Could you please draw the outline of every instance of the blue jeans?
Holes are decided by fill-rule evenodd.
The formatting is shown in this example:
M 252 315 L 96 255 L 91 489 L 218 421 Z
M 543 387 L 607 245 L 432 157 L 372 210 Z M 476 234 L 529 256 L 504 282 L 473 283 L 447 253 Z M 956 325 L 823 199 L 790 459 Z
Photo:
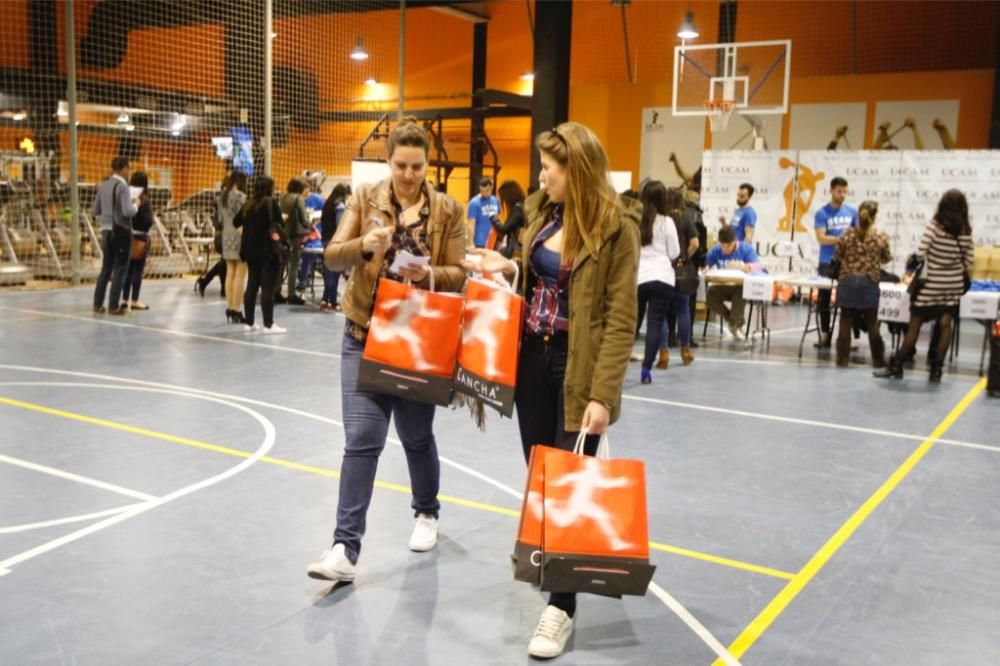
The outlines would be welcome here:
M 440 479 L 440 466 L 436 444 L 432 429 L 436 406 L 424 403 L 359 389 L 358 377 L 363 349 L 362 343 L 345 333 L 343 341 L 341 363 L 342 407 L 346 442 L 341 474 L 334 543 L 344 543 L 347 556 L 353 562 L 357 560 L 366 526 L 366 516 L 373 492 L 378 459 L 385 446 L 390 418 L 394 420 L 397 434 L 403 446 L 407 460 L 413 496 L 411 505 L 415 512 L 437 516 L 441 506 L 437 498 Z
M 678 293 L 675 288 L 673 299 L 673 311 L 677 320 L 677 333 L 682 347 L 690 347 L 692 340 L 692 324 L 689 299 L 693 297 L 687 295 Z
M 109 310 L 117 310 L 120 306 L 120 301 L 130 260 L 131 246 L 131 230 L 127 234 L 122 231 L 102 230 L 101 234 L 103 255 L 101 271 L 98 276 L 95 288 L 93 304 L 95 308 L 103 307 L 109 279 L 111 283 L 111 289 L 109 297 Z
M 324 289 L 321 301 L 334 306 L 338 301 L 338 290 L 341 272 L 331 270 L 323 266 L 324 284 Z
M 318 259 L 322 262 L 322 256 L 311 253 L 306 253 L 302 252 L 301 259 L 296 288 L 300 291 L 304 291 L 310 274 L 313 270 L 315 261 Z
M 666 327 L 667 313 L 672 302 L 674 293 L 674 287 L 664 282 L 656 281 L 643 283 L 638 286 L 638 297 L 640 302 L 648 305 L 648 315 L 646 331 L 644 356 L 642 364 L 643 369 L 650 370 L 655 362 L 659 348 L 667 346 Z

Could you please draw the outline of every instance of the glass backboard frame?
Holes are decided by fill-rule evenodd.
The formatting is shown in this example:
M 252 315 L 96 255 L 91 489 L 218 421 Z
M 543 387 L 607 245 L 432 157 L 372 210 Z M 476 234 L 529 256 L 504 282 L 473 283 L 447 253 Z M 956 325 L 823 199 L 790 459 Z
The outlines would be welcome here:
M 675 46 L 674 51 L 672 93 L 672 110 L 674 116 L 703 116 L 708 115 L 703 105 L 704 100 L 727 99 L 724 92 L 721 98 L 717 92 L 720 87 L 732 91 L 732 101 L 736 102 L 736 113 L 746 113 L 756 115 L 775 115 L 787 113 L 789 105 L 789 86 L 792 50 L 791 39 L 749 42 L 741 42 L 694 45 L 687 44 Z M 766 49 L 778 54 L 776 58 L 768 57 L 766 69 L 757 77 L 747 76 L 740 68 L 740 52 L 746 53 L 753 49 L 759 54 Z M 754 103 L 754 96 L 764 84 L 771 80 L 781 80 L 780 103 L 773 99 L 768 103 Z M 691 55 L 692 52 L 714 52 L 722 69 L 713 73 L 701 67 Z M 678 99 L 681 86 L 687 91 L 703 89 L 705 93 L 696 101 L 686 105 Z M 740 88 L 742 95 L 735 92 Z

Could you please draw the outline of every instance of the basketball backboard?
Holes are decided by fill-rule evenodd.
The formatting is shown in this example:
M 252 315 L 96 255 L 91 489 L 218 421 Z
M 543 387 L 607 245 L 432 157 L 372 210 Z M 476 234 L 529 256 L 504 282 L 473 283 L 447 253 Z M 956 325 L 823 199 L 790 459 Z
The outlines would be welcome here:
M 791 64 L 791 40 L 766 41 L 677 46 L 674 50 L 673 83 L 673 116 L 707 116 L 706 102 L 730 101 L 735 103 L 735 112 L 741 114 L 765 115 L 786 113 L 788 109 L 790 68 Z

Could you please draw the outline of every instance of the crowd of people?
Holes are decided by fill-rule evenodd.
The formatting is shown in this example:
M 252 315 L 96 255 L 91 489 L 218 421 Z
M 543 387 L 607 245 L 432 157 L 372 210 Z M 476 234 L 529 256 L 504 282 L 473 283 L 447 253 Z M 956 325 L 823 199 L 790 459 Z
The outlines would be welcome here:
M 670 346 L 679 343 L 684 366 L 694 361 L 693 315 L 700 270 L 722 268 L 753 272 L 761 267 L 752 243 L 756 221 L 752 183 L 740 185 L 734 215 L 722 223 L 711 249 L 698 202 L 700 171 L 685 179 L 685 187 L 673 189 L 658 181 L 643 181 L 639 191 L 620 197 L 610 185 L 608 156 L 593 131 L 569 121 L 535 138 L 541 161 L 540 189 L 528 195 L 515 181 L 502 182 L 495 197 L 491 179 L 480 180 L 480 193 L 465 207 L 426 182 L 431 141 L 424 127 L 405 119 L 387 137 L 388 178 L 354 191 L 339 183 L 325 201 L 314 192 L 318 187 L 302 176 L 293 178 L 278 198 L 273 179 L 259 175 L 251 184 L 239 170 L 227 174 L 216 201 L 228 321 L 265 333 L 285 333 L 274 319 L 274 303 L 302 304 L 300 293 L 317 260 L 324 262 L 322 308 L 344 312 L 340 375 L 345 441 L 336 516 L 330 548 L 306 569 L 310 577 L 348 583 L 356 576 L 378 462 L 392 419 L 409 464 L 414 522 L 407 546 L 418 553 L 434 549 L 438 537 L 440 468 L 434 429 L 435 405 L 379 392 L 359 386 L 359 373 L 380 277 L 405 280 L 420 288 L 456 292 L 472 272 L 500 273 L 512 280 L 526 303 L 514 401 L 525 461 L 537 443 L 570 451 L 582 436 L 586 455 L 595 456 L 601 435 L 620 417 L 622 388 L 642 320 L 647 319 L 639 380 L 650 384 L 654 367 L 667 368 Z M 814 214 L 820 273 L 837 280 L 840 329 L 836 344 L 837 365 L 846 365 L 854 326 L 867 329 L 877 377 L 899 377 L 923 323 L 935 320 L 938 330 L 929 377 L 937 382 L 973 253 L 966 198 L 957 190 L 946 191 L 917 251 L 912 315 L 900 353 L 886 359 L 876 314 L 882 268 L 891 259 L 888 237 L 876 228 L 878 203 L 866 200 L 856 209 L 845 203 L 847 182 L 838 176 L 830 182 L 831 201 Z M 146 307 L 138 300 L 143 264 L 151 222 L 145 174 L 129 174 L 127 160 L 115 158 L 110 176 L 98 189 L 92 212 L 101 219 L 104 262 L 94 295 L 94 311 L 102 313 L 109 280 L 111 315 Z M 549 658 L 562 654 L 572 630 L 578 595 L 556 591 L 550 594 L 527 650 L 532 657 Z M 707 293 L 707 310 L 724 318 L 733 337 L 742 337 L 744 303 L 740 286 L 711 285 Z M 830 345 L 830 299 L 820 300 L 821 346 Z M 394 265 L 393 260 L 402 251 L 429 258 L 427 263 Z M 341 273 L 348 276 L 342 299 L 337 297 Z M 255 315 L 260 295 L 262 327 Z M 203 275 L 195 286 L 204 294 Z

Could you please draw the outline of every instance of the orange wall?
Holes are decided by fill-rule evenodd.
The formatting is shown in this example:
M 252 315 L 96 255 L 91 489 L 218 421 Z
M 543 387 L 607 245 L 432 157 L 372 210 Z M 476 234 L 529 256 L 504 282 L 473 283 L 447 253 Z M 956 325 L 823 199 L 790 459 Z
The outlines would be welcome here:
M 957 98 L 961 101 L 957 141 L 962 148 L 986 146 L 994 71 L 984 68 L 996 43 L 1000 2 L 937 3 L 894 0 L 858 3 L 856 63 L 850 47 L 850 4 L 836 0 L 794 1 L 744 0 L 738 4 L 737 40 L 793 38 L 791 102 L 864 101 L 872 109 L 878 100 Z M 605 0 L 577 1 L 573 8 L 570 117 L 593 127 L 606 144 L 613 168 L 638 173 L 642 107 L 669 105 L 675 28 L 689 8 L 702 35 L 696 43 L 718 42 L 718 0 L 634 0 L 625 12 L 635 82 L 628 84 L 621 10 Z M 395 110 L 399 14 L 391 11 L 281 19 L 275 22 L 274 64 L 294 66 L 316 74 L 323 109 Z M 222 26 L 134 31 L 122 66 L 112 71 L 80 72 L 84 76 L 222 96 L 225 80 Z M 471 89 L 472 24 L 427 8 L 407 11 L 406 96 L 410 107 L 468 106 Z M 520 93 L 531 91 L 518 77 L 532 68 L 532 42 L 525 3 L 518 0 L 482 4 L 489 14 L 487 86 Z M 322 169 L 332 175 L 348 174 L 350 159 L 374 123 L 326 123 L 318 133 L 291 132 L 289 145 L 274 150 L 274 175 L 280 186 L 303 169 Z M 213 156 L 207 134 L 190 143 L 142 141 L 143 159 L 172 167 L 177 199 L 214 184 L 221 178 L 222 162 Z M 504 166 L 499 179 L 514 178 L 526 186 L 531 148 L 529 119 L 489 119 L 486 127 Z M 28 66 L 26 0 L 0 0 L 4 7 L 0 65 Z M 83 136 L 80 162 L 101 170 L 86 179 L 103 176 L 103 165 L 118 146 L 113 139 Z M 468 121 L 446 122 L 445 138 L 451 159 L 468 159 Z M 459 169 L 452 174 L 449 191 L 464 201 L 468 194 L 468 171 Z M 77 35 L 82 35 L 96 0 L 76 0 Z M 346 60 L 359 34 L 372 57 L 364 64 Z M 853 62 L 859 72 L 934 70 L 949 64 L 962 71 L 848 75 Z M 372 74 L 385 84 L 370 89 L 362 81 Z M 57 24 L 62 31 L 64 4 L 58 3 Z M 9 148 L 2 132 L 0 150 Z
M 988 146 L 994 70 L 968 70 L 964 71 L 842 76 L 792 77 L 790 84 L 790 103 L 863 102 L 868 104 L 869 112 L 865 147 L 870 149 L 875 107 L 878 101 L 958 99 L 960 111 L 956 139 L 957 147 L 966 149 L 983 148 Z M 570 117 L 591 127 L 604 140 L 613 169 L 633 171 L 633 186 L 638 180 L 642 125 L 641 112 L 643 107 L 671 105 L 671 90 L 668 84 L 611 84 L 575 87 L 571 96 Z M 788 148 L 788 130 L 791 118 L 789 113 L 783 119 L 782 148 Z

